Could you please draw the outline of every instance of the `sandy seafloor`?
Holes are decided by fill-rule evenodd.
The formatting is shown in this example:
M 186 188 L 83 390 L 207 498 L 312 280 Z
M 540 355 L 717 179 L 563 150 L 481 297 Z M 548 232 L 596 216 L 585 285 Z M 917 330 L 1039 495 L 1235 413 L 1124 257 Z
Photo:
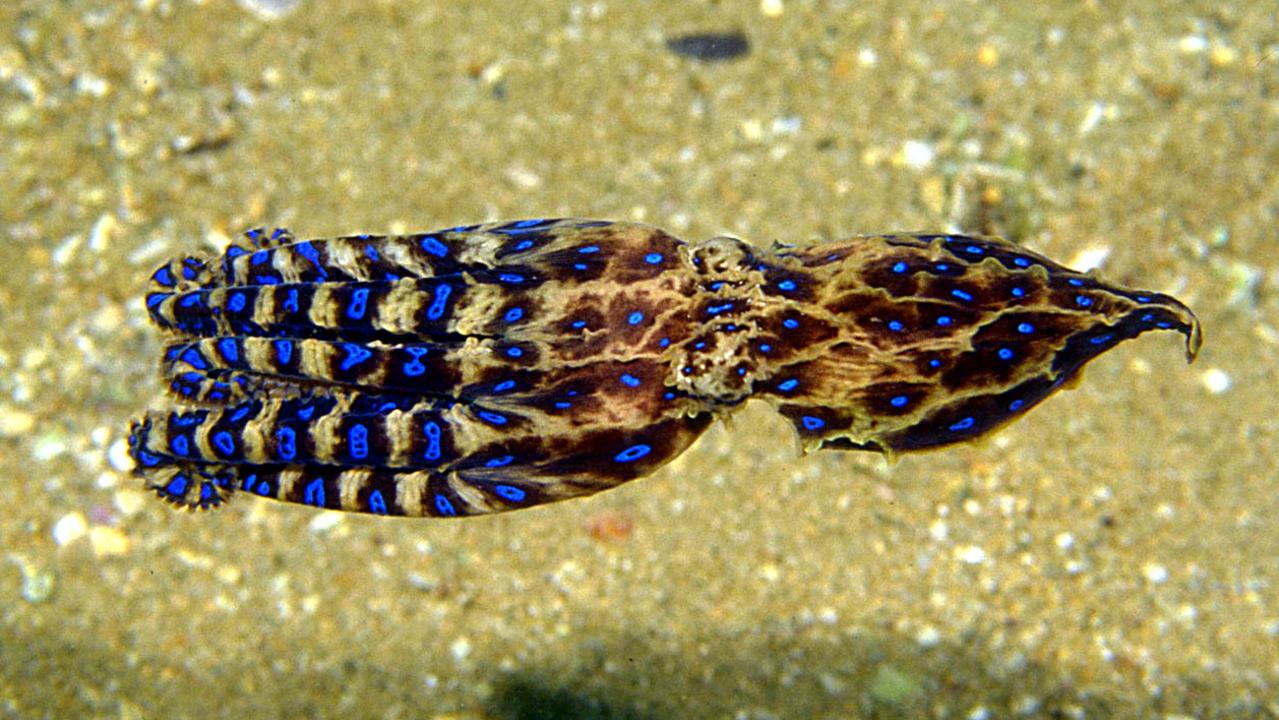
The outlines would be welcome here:
M 16 1 L 0 10 L 0 717 L 738 718 L 1279 717 L 1279 406 L 1274 397 L 1279 330 L 1279 25 L 1265 2 L 799 2 L 419 2 L 306 0 L 277 18 L 226 0 Z M 799 452 L 790 425 L 761 405 L 751 405 L 656 475 L 591 499 L 468 521 L 392 520 L 328 513 L 241 497 L 217 512 L 182 514 L 143 494 L 120 451 L 130 416 L 163 401 L 155 369 L 162 336 L 147 325 L 140 300 L 149 271 L 173 253 L 219 250 L 246 226 L 284 224 L 303 236 L 445 227 L 475 221 L 563 215 L 646 221 L 693 240 L 716 234 L 804 243 L 863 232 L 952 228 L 992 231 L 1116 281 L 1175 293 L 1199 312 L 1207 337 L 1199 362 L 1186 366 L 1179 336 L 1147 335 L 1092 362 L 1077 390 L 1060 394 L 988 441 L 886 463 L 873 454 Z M 742 30 L 752 43 L 747 56 L 714 65 L 671 54 L 664 38 L 699 30 Z

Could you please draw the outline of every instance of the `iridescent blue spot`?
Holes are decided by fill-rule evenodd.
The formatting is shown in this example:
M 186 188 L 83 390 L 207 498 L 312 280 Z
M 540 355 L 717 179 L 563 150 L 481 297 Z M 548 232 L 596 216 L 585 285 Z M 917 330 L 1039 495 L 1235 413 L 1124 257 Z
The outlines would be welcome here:
M 663 256 L 661 253 L 653 252 L 646 255 L 644 259 L 646 263 L 651 264 L 658 264 L 663 261 Z
M 523 356 L 523 351 L 521 348 L 513 346 L 506 349 L 506 356 L 513 358 L 517 358 Z
M 449 250 L 447 246 L 442 243 L 439 239 L 433 236 L 427 236 L 422 239 L 420 245 L 423 251 L 438 258 L 443 258 L 447 256 Z
M 794 389 L 798 386 L 799 382 L 797 379 L 792 378 L 783 381 L 777 385 L 778 389 L 784 392 L 788 392 Z
M 734 306 L 734 302 L 730 302 L 717 305 L 709 306 L 706 312 L 710 315 L 716 315 L 727 310 L 731 310 Z
M 241 406 L 229 416 L 228 421 L 231 423 L 237 423 L 244 419 L 249 414 L 256 409 L 256 405 L 252 403 Z
M 1000 348 L 997 353 L 999 358 L 1006 361 L 1012 359 L 1014 355 L 1014 353 L 1011 349 L 1007 348 Z
M 522 502 L 526 497 L 525 491 L 517 487 L 503 484 L 498 484 L 494 486 L 494 492 L 502 498 L 512 502 Z
M 1151 302 L 1150 296 L 1140 295 L 1135 298 L 1137 302 L 1142 303 L 1147 303 Z
M 903 323 L 897 320 L 891 320 L 888 324 L 889 329 L 894 332 L 898 332 L 902 331 L 904 327 Z
M 740 376 L 744 376 L 748 370 L 744 367 L 740 366 L 736 369 L 736 374 Z
M 674 400 L 675 396 L 674 392 L 670 391 L 664 392 L 664 399 L 669 400 Z
M 286 311 L 293 313 L 299 312 L 299 293 L 298 288 L 294 287 L 293 288 L 289 288 L 283 305 Z
M 270 258 L 270 253 L 266 250 L 260 250 L 253 253 L 250 259 L 250 262 L 255 265 L 260 265 L 266 263 Z
M 174 436 L 170 441 L 170 448 L 177 456 L 186 456 L 189 450 L 189 441 L 187 436 L 183 435 Z
M 240 312 L 246 307 L 246 297 L 244 293 L 237 292 L 232 293 L 228 301 L 228 309 L 232 312 Z
M 523 317 L 524 312 L 522 308 L 517 307 L 508 310 L 504 316 L 505 322 L 510 323 L 516 322 Z
M 1016 266 L 1023 268 L 1029 267 L 1031 263 L 1027 258 L 1021 257 L 1016 257 L 1013 261 Z
M 203 292 L 193 292 L 185 295 L 179 303 L 181 307 L 186 308 L 201 306 L 203 305 Z
M 567 401 L 558 401 L 553 404 L 556 409 L 567 409 L 571 407 L 571 403 Z
M 213 499 L 215 490 L 213 484 L 209 482 L 201 483 L 200 494 L 201 502 L 206 503 Z
M 707 345 L 707 341 L 699 341 L 693 344 L 694 349 L 699 350 L 704 349 Z
M 353 343 L 343 343 L 342 346 L 346 353 L 346 357 L 340 366 L 342 371 L 347 371 L 369 359 L 372 355 L 372 351 L 361 345 Z
M 293 341 L 286 339 L 275 340 L 273 344 L 276 351 L 276 360 L 279 365 L 286 365 L 290 362 L 293 350 Z
M 371 244 L 365 245 L 364 251 L 366 256 L 370 261 L 375 262 L 379 261 L 380 255 L 376 247 Z
M 253 278 L 257 283 L 263 285 L 273 285 L 278 284 L 282 281 L 278 276 L 267 273 L 259 273 Z
M 1150 323 L 1155 317 L 1153 313 L 1147 313 L 1140 318 L 1141 322 Z
M 485 464 L 486 467 L 493 468 L 503 467 L 509 464 L 514 460 L 513 456 L 508 454 L 488 460 Z
M 770 344 L 764 343 L 766 344 L 761 344 L 759 348 L 761 352 L 766 354 L 772 351 L 772 347 Z
M 443 494 L 438 494 L 434 496 L 434 504 L 438 513 L 443 516 L 456 516 L 456 510 L 451 502 Z
M 190 480 L 184 475 L 180 474 L 173 477 L 165 487 L 164 492 L 172 497 L 180 497 L 184 495 L 187 489 Z
M 1024 401 L 1020 399 L 1012 401 L 1009 405 L 1009 411 L 1016 412 L 1024 406 Z
M 510 390 L 514 388 L 516 384 L 514 380 L 505 380 L 495 385 L 493 389 L 494 393 L 502 393 Z
M 161 460 L 161 457 L 143 450 L 137 450 L 136 455 L 138 459 L 144 467 L 153 467 L 159 464 Z
M 1164 329 L 1170 328 L 1173 325 L 1168 321 L 1161 321 L 1156 323 L 1157 327 Z
M 966 251 L 971 254 L 981 254 L 984 252 L 982 248 L 974 245 L 970 245 L 966 247 Z
M 928 364 L 930 367 L 935 369 L 940 367 L 942 363 L 939 359 L 934 358 L 930 360 Z
M 514 247 L 514 251 L 521 252 L 529 249 L 534 246 L 534 241 L 527 239 L 517 243 Z
M 639 311 L 635 311 L 630 314 L 627 319 L 628 324 L 632 325 L 636 325 L 643 321 L 644 317 L 643 313 Z
M 585 263 L 575 263 L 573 268 L 579 271 L 585 271 L 588 267 Z
M 184 352 L 181 357 L 182 361 L 198 369 L 208 369 L 208 364 L 202 354 L 195 348 L 191 347 Z
M 600 248 L 594 245 L 579 248 L 578 252 L 581 254 L 590 254 L 594 253 L 599 252 Z
M 949 426 L 949 431 L 960 431 L 968 429 L 974 426 L 975 420 L 973 417 L 969 416 Z
M 349 318 L 355 320 L 361 319 L 365 315 L 369 293 L 369 288 L 360 288 L 352 292 L 350 301 L 346 313 Z
M 892 272 L 899 274 L 905 273 L 908 269 L 908 264 L 903 261 L 897 261 L 892 267 Z
M 579 329 L 584 328 L 587 324 L 585 320 L 578 320 L 571 323 L 571 327 L 575 329 Z
M 251 473 L 242 479 L 241 485 L 241 489 L 247 491 L 251 490 L 253 486 L 257 481 L 257 473 Z
M 1093 300 L 1087 296 L 1079 295 L 1075 297 L 1075 302 L 1078 306 L 1083 307 L 1088 307 L 1093 304 Z
M 384 497 L 380 490 L 372 490 L 367 497 L 367 505 L 369 510 L 374 514 L 385 515 L 388 511 L 388 507 Z
M 826 422 L 822 418 L 806 415 L 801 418 L 804 429 L 811 431 L 815 431 L 820 429 L 825 426 Z
M 778 283 L 778 287 L 780 290 L 788 292 L 796 289 L 796 283 L 792 280 L 787 279 Z
M 950 266 L 945 263 L 939 263 L 935 265 L 935 269 L 939 272 L 946 272 L 950 270 Z
M 939 316 L 936 320 L 936 324 L 939 326 L 949 326 L 953 321 L 951 317 L 943 315 L 944 316 Z
M 519 229 L 525 229 L 535 227 L 547 223 L 548 221 L 542 218 L 535 218 L 533 219 L 528 219 L 516 222 L 511 225 L 512 228 Z
M 348 431 L 348 441 L 349 451 L 352 458 L 358 460 L 365 459 L 368 455 L 369 451 L 368 438 L 368 428 L 362 424 L 353 424 Z
M 662 337 L 659 342 L 659 348 L 667 348 L 670 344 L 670 337 Z
M 1025 293 L 1024 289 L 1020 287 L 1013 287 L 1010 292 L 1013 297 L 1023 297 Z
M 971 301 L 974 297 L 969 293 L 960 289 L 954 289 L 951 291 L 951 295 L 962 301 L 967 302 Z
M 795 329 L 799 327 L 799 321 L 792 318 L 788 318 L 783 321 L 783 326 L 788 329 Z
M 1018 323 L 1017 331 L 1022 334 L 1031 334 L 1034 330 L 1034 326 L 1030 323 L 1026 322 Z
M 424 457 L 429 461 L 433 461 L 438 460 L 441 456 L 441 437 L 442 433 L 438 424 L 433 421 L 427 421 L 424 425 L 424 434 L 428 442 L 428 446 L 424 453 Z
M 324 507 L 326 498 L 323 479 L 317 477 L 305 486 L 303 503 L 317 507 Z
M 442 317 L 446 310 L 446 304 L 452 290 L 451 286 L 447 284 L 442 284 L 436 288 L 432 304 L 428 309 L 427 315 L 428 319 L 433 321 L 438 320 Z
M 236 451 L 234 440 L 230 432 L 224 431 L 220 431 L 214 435 L 213 442 L 216 448 L 221 452 L 223 456 L 232 456 Z
M 267 480 L 260 481 L 254 491 L 258 495 L 264 497 L 269 496 L 271 492 L 271 487 Z
M 616 455 L 614 460 L 619 463 L 627 463 L 632 462 L 648 455 L 651 451 L 651 447 L 646 444 L 636 444 L 625 449 Z
M 302 420 L 307 421 L 311 420 L 316 411 L 316 407 L 313 405 L 306 405 L 296 410 L 295 416 Z
M 482 419 L 494 425 L 504 425 L 508 423 L 508 418 L 502 414 L 490 411 L 482 410 L 477 412 L 477 415 Z
M 890 403 L 893 407 L 900 408 L 905 406 L 908 402 L 909 398 L 904 395 L 900 395 L 894 397 L 890 399 Z
M 296 456 L 296 435 L 294 430 L 289 427 L 280 427 L 276 434 L 277 444 L 277 454 L 283 459 L 287 461 L 292 461 Z
M 173 295 L 169 293 L 152 293 L 146 296 L 146 305 L 148 309 L 152 309 L 161 303 L 167 298 Z
M 630 387 L 637 387 L 641 384 L 641 380 L 632 375 L 628 374 L 623 374 L 620 378 L 622 383 Z
M 328 278 L 327 272 L 321 265 L 319 254 L 315 247 L 308 241 L 304 241 L 293 246 L 296 251 L 312 263 L 315 267 L 317 275 L 321 280 Z
M 1075 287 L 1080 287 L 1084 285 L 1083 281 L 1077 278 L 1068 278 L 1068 284 Z
M 511 284 L 519 284 L 523 282 L 525 278 L 521 275 L 513 273 L 504 273 L 499 275 L 499 280 L 504 283 Z
M 175 281 L 168 267 L 161 267 L 152 275 L 152 280 L 165 287 L 172 287 L 175 285 Z
M 1091 344 L 1098 345 L 1104 344 L 1111 341 L 1114 337 L 1113 334 L 1108 333 L 1102 335 L 1096 336 L 1090 339 Z

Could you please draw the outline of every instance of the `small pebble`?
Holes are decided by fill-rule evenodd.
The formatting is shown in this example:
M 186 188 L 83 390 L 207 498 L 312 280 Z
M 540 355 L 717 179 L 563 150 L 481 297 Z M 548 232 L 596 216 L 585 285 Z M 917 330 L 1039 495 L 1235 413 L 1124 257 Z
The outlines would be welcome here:
M 127 441 L 123 438 L 119 438 L 108 447 L 107 456 L 108 463 L 113 470 L 123 473 L 128 472 L 134 469 L 134 463 L 130 455 Z
M 472 650 L 472 646 L 468 638 L 464 636 L 456 639 L 450 646 L 450 651 L 455 661 L 462 664 L 469 656 Z
M 125 555 L 130 547 L 130 540 L 119 528 L 106 526 L 95 526 L 89 532 L 89 540 L 94 553 L 98 558 Z
M 22 576 L 21 595 L 24 600 L 33 604 L 39 604 L 45 602 L 51 597 L 56 586 L 57 577 L 53 570 L 29 562 L 24 558 L 14 556 L 14 560 L 19 566 Z
M 9 438 L 27 434 L 35 427 L 35 415 L 19 410 L 3 408 L 0 411 L 0 437 Z
M 956 547 L 955 552 L 955 557 L 963 563 L 976 565 L 987 561 L 987 555 L 983 548 L 973 545 Z
M 56 522 L 52 530 L 52 536 L 55 543 L 59 546 L 65 546 L 85 536 L 88 530 L 88 526 L 84 515 L 79 512 L 73 512 L 65 515 Z
M 1145 578 L 1153 584 L 1161 584 L 1168 579 L 1169 573 L 1166 567 L 1157 563 L 1148 563 L 1142 566 L 1142 572 Z
M 761 0 L 759 5 L 761 14 L 767 17 L 772 18 L 781 17 L 784 13 L 785 9 L 783 0 Z
M 740 32 L 728 32 L 724 33 L 697 33 L 671 37 L 666 40 L 666 46 L 672 52 L 678 55 L 706 62 L 719 62 L 738 58 L 748 54 L 750 47 L 748 39 Z
M 901 163 L 906 167 L 913 170 L 924 170 L 932 165 L 936 156 L 936 151 L 934 145 L 924 141 L 911 139 L 905 142 L 902 146 L 900 155 Z
M 1201 376 L 1201 381 L 1206 390 L 1211 394 L 1215 395 L 1219 395 L 1224 393 L 1230 389 L 1232 381 L 1229 375 L 1219 368 L 1213 367 L 1205 370 Z

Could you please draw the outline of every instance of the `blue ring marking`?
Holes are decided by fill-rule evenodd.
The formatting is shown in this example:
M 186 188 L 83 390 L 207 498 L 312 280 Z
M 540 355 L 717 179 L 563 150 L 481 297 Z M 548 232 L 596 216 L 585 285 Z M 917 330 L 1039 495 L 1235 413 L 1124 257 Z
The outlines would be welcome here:
M 161 462 L 161 457 L 143 450 L 137 450 L 136 456 L 143 466 L 144 467 L 153 467 L 157 465 Z
M 1015 257 L 1013 261 L 1016 266 L 1023 268 L 1029 267 L 1031 263 L 1029 259 L 1022 257 Z
M 521 275 L 513 273 L 503 273 L 499 275 L 499 280 L 504 283 L 511 284 L 519 284 L 523 282 L 525 278 Z
M 621 382 L 626 385 L 633 388 L 638 387 L 641 383 L 640 379 L 630 374 L 623 374 L 620 378 Z
M 378 262 L 380 258 L 380 254 L 375 246 L 371 244 L 369 244 L 364 247 L 364 252 L 367 258 L 372 262 Z M 359 239 L 365 240 L 369 239 L 367 235 L 359 237 Z
M 554 407 L 557 409 L 567 409 L 571 407 L 571 403 L 566 401 L 559 401 L 554 403 Z
M 518 252 L 527 250 L 533 247 L 535 243 L 531 240 L 527 239 L 516 244 L 514 249 Z
M 1010 292 L 1013 297 L 1023 297 L 1025 293 L 1024 289 L 1020 287 L 1013 287 Z
M 826 425 L 825 420 L 814 416 L 806 415 L 800 419 L 803 425 L 806 430 L 813 431 L 820 429 Z
M 788 318 L 783 321 L 783 326 L 788 329 L 795 329 L 799 327 L 799 321 L 792 318 Z
M 506 380 L 496 384 L 493 388 L 493 392 L 502 393 L 510 390 L 514 388 L 516 384 L 514 380 Z
M 939 316 L 936 320 L 936 324 L 943 327 L 948 326 L 953 322 L 952 318 L 949 316 L 942 315 L 944 316 Z
M 367 497 L 367 505 L 370 511 L 375 514 L 384 515 L 388 513 L 388 507 L 384 497 L 380 490 L 372 490 Z
M 189 439 L 184 435 L 178 435 L 170 440 L 170 447 L 174 454 L 180 456 L 186 456 L 190 450 Z
M 505 351 L 507 356 L 513 358 L 517 358 L 523 356 L 523 351 L 520 347 L 512 346 Z
M 516 322 L 523 317 L 524 312 L 522 308 L 517 307 L 509 310 L 505 313 L 504 318 L 505 322 L 510 323 Z
M 777 385 L 778 389 L 784 392 L 788 392 L 794 389 L 798 386 L 799 382 L 796 378 L 792 378 L 783 381 Z
M 324 484 L 322 478 L 317 478 L 308 483 L 305 489 L 303 503 L 317 507 L 324 507 L 326 498 Z
M 285 310 L 291 313 L 295 313 L 299 311 L 299 290 L 295 287 L 291 287 L 288 291 L 283 306 Z
M 191 366 L 200 369 L 206 369 L 209 367 L 206 360 L 195 347 L 190 347 L 181 355 L 181 360 Z
M 599 252 L 600 248 L 595 245 L 579 248 L 578 252 L 581 254 L 590 254 L 594 253 Z
M 796 289 L 796 283 L 792 280 L 787 279 L 778 283 L 778 288 L 783 291 L 792 291 Z
M 494 486 L 494 492 L 502 498 L 512 502 L 523 502 L 526 497 L 526 492 L 518 487 L 504 484 L 498 484 Z
M 906 395 L 900 395 L 894 397 L 890 399 L 890 404 L 894 407 L 899 408 L 903 407 L 908 403 L 909 399 Z
M 432 305 L 428 309 L 427 316 L 430 321 L 438 320 L 444 313 L 446 309 L 446 304 L 452 290 L 451 286 L 447 284 L 442 284 L 436 288 Z
M 153 309 L 167 298 L 172 297 L 172 293 L 152 293 L 146 296 L 146 305 L 148 309 Z
M 369 288 L 361 288 L 352 292 L 350 301 L 346 313 L 349 318 L 355 320 L 361 319 L 365 315 L 367 308 L 367 303 L 369 292 Z
M 1093 300 L 1087 296 L 1079 295 L 1075 297 L 1075 302 L 1078 306 L 1083 307 L 1088 307 L 1093 304 Z
M 493 468 L 497 468 L 505 466 L 509 464 L 514 460 L 514 456 L 508 454 L 488 460 L 485 464 L 485 467 Z
M 268 481 L 262 480 L 253 491 L 259 496 L 266 497 L 271 494 L 271 487 Z
M 1016 328 L 1019 333 L 1024 334 L 1028 334 L 1033 333 L 1034 327 L 1031 323 L 1025 322 L 1021 322 Z
M 423 251 L 438 258 L 445 258 L 448 254 L 449 248 L 433 236 L 426 236 L 420 242 L 420 246 Z
M 644 317 L 643 313 L 639 311 L 635 311 L 630 314 L 627 319 L 628 324 L 632 325 L 636 325 L 643 321 Z
M 969 293 L 960 289 L 953 289 L 950 294 L 962 301 L 967 302 L 972 302 L 973 296 Z
M 1019 410 L 1024 404 L 1024 400 L 1017 399 L 1012 401 L 1009 405 L 1009 411 L 1015 412 Z
M 429 421 L 424 424 L 424 434 L 428 441 L 428 446 L 424 452 L 424 456 L 426 460 L 431 461 L 438 460 L 441 456 L 441 437 L 442 433 L 438 424 L 433 421 Z
M 1110 333 L 1108 333 L 1103 335 L 1097 336 L 1090 339 L 1091 344 L 1098 345 L 1104 344 L 1112 340 L 1114 336 Z
M 905 273 L 908 269 L 908 264 L 903 261 L 897 261 L 892 267 L 892 272 L 899 274 Z
M 165 287 L 173 287 L 176 283 L 169 268 L 166 266 L 158 269 L 153 273 L 152 280 Z
M 653 252 L 646 255 L 644 259 L 646 263 L 655 265 L 661 263 L 664 258 L 662 254 L 657 252 Z
M 230 432 L 224 431 L 220 431 L 214 435 L 213 440 L 214 445 L 224 456 L 229 457 L 234 455 L 236 449 L 233 437 Z
M 442 494 L 436 494 L 434 497 L 434 504 L 440 515 L 452 517 L 458 514 L 452 503 Z
M 904 324 L 897 320 L 891 320 L 888 324 L 889 329 L 894 332 L 901 332 L 904 328 Z
M 255 404 L 247 404 L 237 409 L 228 419 L 229 422 L 236 423 L 245 418 L 251 411 L 255 409 Z
M 360 345 L 353 343 L 344 343 L 343 347 L 347 355 L 341 365 L 341 370 L 346 371 L 368 360 L 372 355 L 372 351 Z
M 483 410 L 481 410 L 476 413 L 480 418 L 491 424 L 498 425 L 505 425 L 508 421 L 507 417 L 499 413 Z
M 761 352 L 766 354 L 772 351 L 772 347 L 770 344 L 764 343 L 766 344 L 761 344 L 759 348 Z
M 227 304 L 228 308 L 231 312 L 240 312 L 245 308 L 246 302 L 245 294 L 240 292 L 233 292 L 230 297 Z
M 407 376 L 414 377 L 418 376 L 424 373 L 426 369 L 425 365 L 421 362 L 420 358 L 428 354 L 429 348 L 413 346 L 407 346 L 402 348 L 413 357 L 413 360 L 407 362 L 402 365 L 402 370 Z
M 949 426 L 949 430 L 953 432 L 960 431 L 972 428 L 975 424 L 975 420 L 973 417 L 969 416 Z
M 732 301 L 718 305 L 710 306 L 707 309 L 707 315 L 716 315 L 722 312 L 733 309 L 734 304 Z
M 348 444 L 351 457 L 355 459 L 360 460 L 367 458 L 369 451 L 368 437 L 369 433 L 367 427 L 362 424 L 353 424 L 348 431 Z
M 170 422 L 172 426 L 185 428 L 196 425 L 204 420 L 207 414 L 206 411 L 197 411 L 192 413 L 180 415 L 170 415 Z
M 1083 281 L 1077 278 L 1071 278 L 1067 281 L 1070 286 L 1079 287 L 1083 286 Z
M 288 365 L 291 359 L 293 351 L 293 340 L 281 339 L 273 342 L 276 353 L 276 357 L 278 365 Z
M 586 326 L 586 320 L 578 320 L 571 323 L 571 327 L 575 329 L 580 329 Z
M 297 451 L 296 444 L 296 432 L 288 426 L 279 428 L 276 434 L 277 442 L 277 454 L 283 459 L 287 461 L 292 461 L 296 456 Z
M 185 493 L 188 486 L 189 480 L 185 475 L 179 474 L 171 479 L 164 489 L 165 493 L 172 497 L 182 497 Z
M 999 358 L 1003 360 L 1008 360 L 1013 359 L 1014 353 L 1011 349 L 1007 348 L 1000 348 L 997 353 Z
M 181 307 L 186 308 L 201 306 L 203 306 L 205 291 L 197 291 L 186 295 L 179 303 Z
M 614 461 L 620 463 L 630 463 L 646 456 L 650 453 L 652 448 L 646 444 L 636 444 L 625 449 L 616 455 Z

